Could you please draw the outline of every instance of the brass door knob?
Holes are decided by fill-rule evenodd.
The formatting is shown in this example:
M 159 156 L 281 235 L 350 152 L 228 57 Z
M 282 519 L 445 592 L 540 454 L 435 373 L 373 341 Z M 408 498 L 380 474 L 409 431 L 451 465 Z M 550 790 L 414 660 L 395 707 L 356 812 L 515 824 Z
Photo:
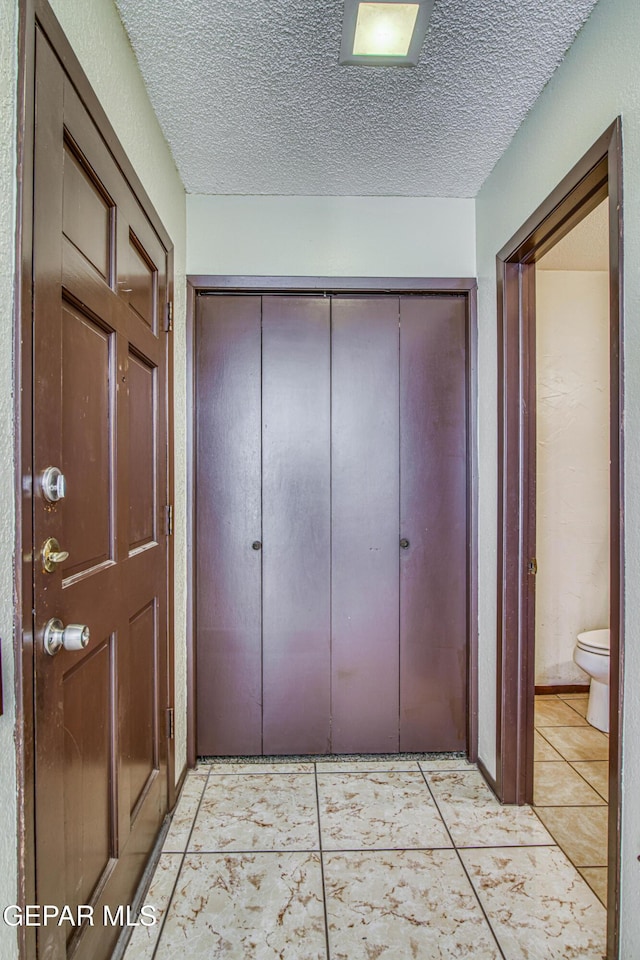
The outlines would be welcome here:
M 68 559 L 69 555 L 67 551 L 61 550 L 59 543 L 55 538 L 48 538 L 45 542 L 42 548 L 42 554 L 43 568 L 45 572 L 51 573 L 55 572 L 57 565 Z
M 400 540 L 400 547 L 403 549 L 407 549 L 410 545 L 410 543 L 408 539 L 404 538 Z

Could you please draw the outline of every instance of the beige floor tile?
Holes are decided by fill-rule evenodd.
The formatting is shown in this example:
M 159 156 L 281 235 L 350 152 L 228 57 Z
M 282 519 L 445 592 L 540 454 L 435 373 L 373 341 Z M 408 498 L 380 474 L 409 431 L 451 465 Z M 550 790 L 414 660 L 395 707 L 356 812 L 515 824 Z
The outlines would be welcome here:
M 326 960 L 326 947 L 320 855 L 316 853 L 275 853 L 209 854 L 187 854 L 176 885 L 176 889 L 159 942 L 155 960 L 174 960 L 178 957 L 201 960 L 224 956 L 225 960 Z
M 461 856 L 507 960 L 601 960 L 606 951 L 606 912 L 596 896 L 557 847 L 528 847 L 509 850 L 463 850 Z
M 340 773 L 317 775 L 323 850 L 402 849 L 452 847 L 451 843 L 421 772 L 402 772 L 372 773 L 366 774 Z
M 210 776 L 189 843 L 188 850 L 198 852 L 235 851 L 317 850 L 319 843 L 315 778 L 304 774 L 280 774 Z
M 608 736 L 588 725 L 583 727 L 545 727 L 544 736 L 565 759 L 570 761 L 579 760 L 608 760 Z
M 567 693 L 559 694 L 560 699 L 568 701 L 576 699 L 588 699 L 589 693 L 589 687 L 585 685 L 585 689 L 579 692 Z
M 187 774 L 163 847 L 163 853 L 172 852 L 182 852 L 187 848 L 187 843 L 207 780 L 207 775 Z
M 461 770 L 466 771 L 477 769 L 476 765 L 471 763 L 464 758 L 460 759 L 448 759 L 419 761 L 419 766 L 425 773 L 439 771 Z
M 538 694 L 534 696 L 536 702 L 544 700 L 557 700 L 559 695 L 553 694 Z
M 567 761 L 560 762 L 534 762 L 534 806 L 584 805 L 601 805 L 605 802 L 600 795 L 587 783 L 582 778 Z
M 404 771 L 419 772 L 417 760 L 390 760 L 369 760 L 365 758 L 356 760 L 334 761 L 323 761 L 316 764 L 318 773 L 333 773 L 352 772 L 356 773 L 377 772 L 395 772 Z
M 565 852 L 575 866 L 607 866 L 608 806 L 602 806 L 576 807 L 536 807 L 536 812 L 558 844 Z
M 534 723 L 536 727 L 557 726 L 585 726 L 586 720 L 577 713 L 572 707 L 558 699 L 549 701 L 536 699 L 535 708 L 535 716 Z
M 457 856 L 453 850 L 405 851 L 330 853 L 324 855 L 324 871 L 331 960 L 408 960 L 412 958 L 473 958 L 477 960 L 497 960 L 500 956 L 495 941 Z
M 314 764 L 310 762 L 296 762 L 292 763 L 284 762 L 267 762 L 263 763 L 212 763 L 209 768 L 212 775 L 241 774 L 247 775 L 271 773 L 275 774 L 314 773 Z
M 591 888 L 599 898 L 605 907 L 607 906 L 607 899 L 608 871 L 607 867 L 582 867 L 579 871 Z
M 534 733 L 534 762 L 545 761 L 562 761 L 563 759 L 559 753 L 551 746 L 541 733 L 536 730 Z
M 571 764 L 579 774 L 606 800 L 608 800 L 609 776 L 609 765 L 608 761 L 575 761 Z
M 541 844 L 550 844 L 554 842 L 531 809 L 526 806 L 503 806 L 495 798 L 478 771 L 463 772 L 439 772 L 427 774 L 427 778 L 443 818 L 457 846 L 486 846 Z
M 145 926 L 141 925 L 135 928 L 124 955 L 124 960 L 151 960 L 158 938 L 162 921 L 167 909 L 182 860 L 182 854 L 163 854 L 161 856 L 145 900 L 146 904 L 154 907 L 157 922 L 152 926 Z
M 580 714 L 585 719 L 587 715 L 588 703 L 588 697 L 579 697 L 581 698 L 576 698 L 566 701 L 567 705 Z

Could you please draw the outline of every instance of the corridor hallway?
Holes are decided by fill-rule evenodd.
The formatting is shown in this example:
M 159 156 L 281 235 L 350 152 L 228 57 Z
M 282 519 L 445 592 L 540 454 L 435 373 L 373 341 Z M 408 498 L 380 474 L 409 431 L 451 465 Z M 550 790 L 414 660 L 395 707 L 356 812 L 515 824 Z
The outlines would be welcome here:
M 475 766 L 462 759 L 397 759 L 343 758 L 313 762 L 204 762 L 188 774 L 145 903 L 155 906 L 160 923 L 135 929 L 124 960 L 210 960 L 214 957 L 248 960 L 423 960 L 472 957 L 476 960 L 569 960 L 600 960 L 605 952 L 606 910 L 530 808 L 499 805 Z

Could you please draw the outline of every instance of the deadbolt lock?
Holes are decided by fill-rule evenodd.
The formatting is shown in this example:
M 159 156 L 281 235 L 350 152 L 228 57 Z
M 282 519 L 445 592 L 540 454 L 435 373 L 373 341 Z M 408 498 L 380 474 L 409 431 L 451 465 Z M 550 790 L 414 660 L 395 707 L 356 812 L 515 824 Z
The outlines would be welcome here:
M 43 568 L 45 572 L 51 573 L 55 572 L 57 565 L 65 561 L 69 557 L 69 553 L 61 549 L 58 541 L 54 538 L 48 538 L 45 542 L 42 548 L 42 554 Z
M 88 645 L 90 638 L 90 630 L 86 625 L 76 624 L 70 624 L 65 628 L 61 620 L 52 617 L 47 623 L 44 630 L 44 647 L 47 654 L 54 656 L 63 648 L 70 651 L 83 649 Z
M 66 491 L 66 483 L 64 475 L 58 467 L 51 466 L 46 468 L 42 476 L 41 485 L 43 495 L 48 502 L 54 503 L 64 498 Z

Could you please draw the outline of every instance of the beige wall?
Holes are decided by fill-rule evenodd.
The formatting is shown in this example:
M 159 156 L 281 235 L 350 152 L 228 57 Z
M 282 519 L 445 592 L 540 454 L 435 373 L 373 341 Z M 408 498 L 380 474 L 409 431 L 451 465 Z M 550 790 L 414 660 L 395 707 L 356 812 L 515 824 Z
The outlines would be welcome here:
M 623 756 L 622 959 L 635 958 L 640 940 L 640 912 L 637 908 L 637 892 L 640 887 L 640 731 L 640 645 L 635 641 L 640 615 L 640 274 L 637 266 L 640 261 L 640 84 L 638 80 L 638 38 L 640 34 L 640 5 L 637 0 L 600 0 L 582 31 L 478 195 L 476 205 L 479 300 L 480 586 L 480 710 L 479 714 L 480 754 L 490 770 L 495 771 L 496 663 L 496 529 L 497 525 L 496 304 L 495 255 L 615 118 L 622 114 L 624 143 L 624 212 L 625 408 L 625 531 L 626 575 L 625 616 L 626 635 L 623 731 Z
M 544 257 L 536 271 L 536 430 L 537 452 L 536 514 L 536 555 L 538 566 L 536 586 L 535 683 L 542 685 L 585 683 L 590 679 L 572 660 L 578 632 L 609 626 L 609 274 L 603 271 L 544 270 Z
M 279 276 L 475 277 L 475 202 L 470 199 L 378 197 L 309 197 L 215 196 L 189 195 L 187 199 L 187 273 L 198 274 Z
M 186 235 L 185 194 L 172 158 L 152 110 L 134 56 L 112 0 L 52 0 L 53 7 L 121 141 L 174 243 L 176 292 L 175 302 L 176 406 L 176 517 L 185 517 L 185 275 Z M 14 116 L 16 108 L 17 0 L 0 0 L 0 205 L 0 460 L 5 466 L 5 481 L 0 488 L 0 541 L 6 545 L 14 543 L 12 346 L 13 340 L 12 294 L 15 233 L 15 135 Z M 0 904 L 16 902 L 16 789 L 14 736 L 12 551 L 5 550 L 0 557 L 0 633 L 3 643 L 5 714 L 0 720 L 0 805 L 3 828 L 0 832 Z M 185 761 L 185 522 L 176 524 L 176 757 L 178 770 Z M 9 960 L 17 956 L 16 931 L 0 923 L 0 959 Z

